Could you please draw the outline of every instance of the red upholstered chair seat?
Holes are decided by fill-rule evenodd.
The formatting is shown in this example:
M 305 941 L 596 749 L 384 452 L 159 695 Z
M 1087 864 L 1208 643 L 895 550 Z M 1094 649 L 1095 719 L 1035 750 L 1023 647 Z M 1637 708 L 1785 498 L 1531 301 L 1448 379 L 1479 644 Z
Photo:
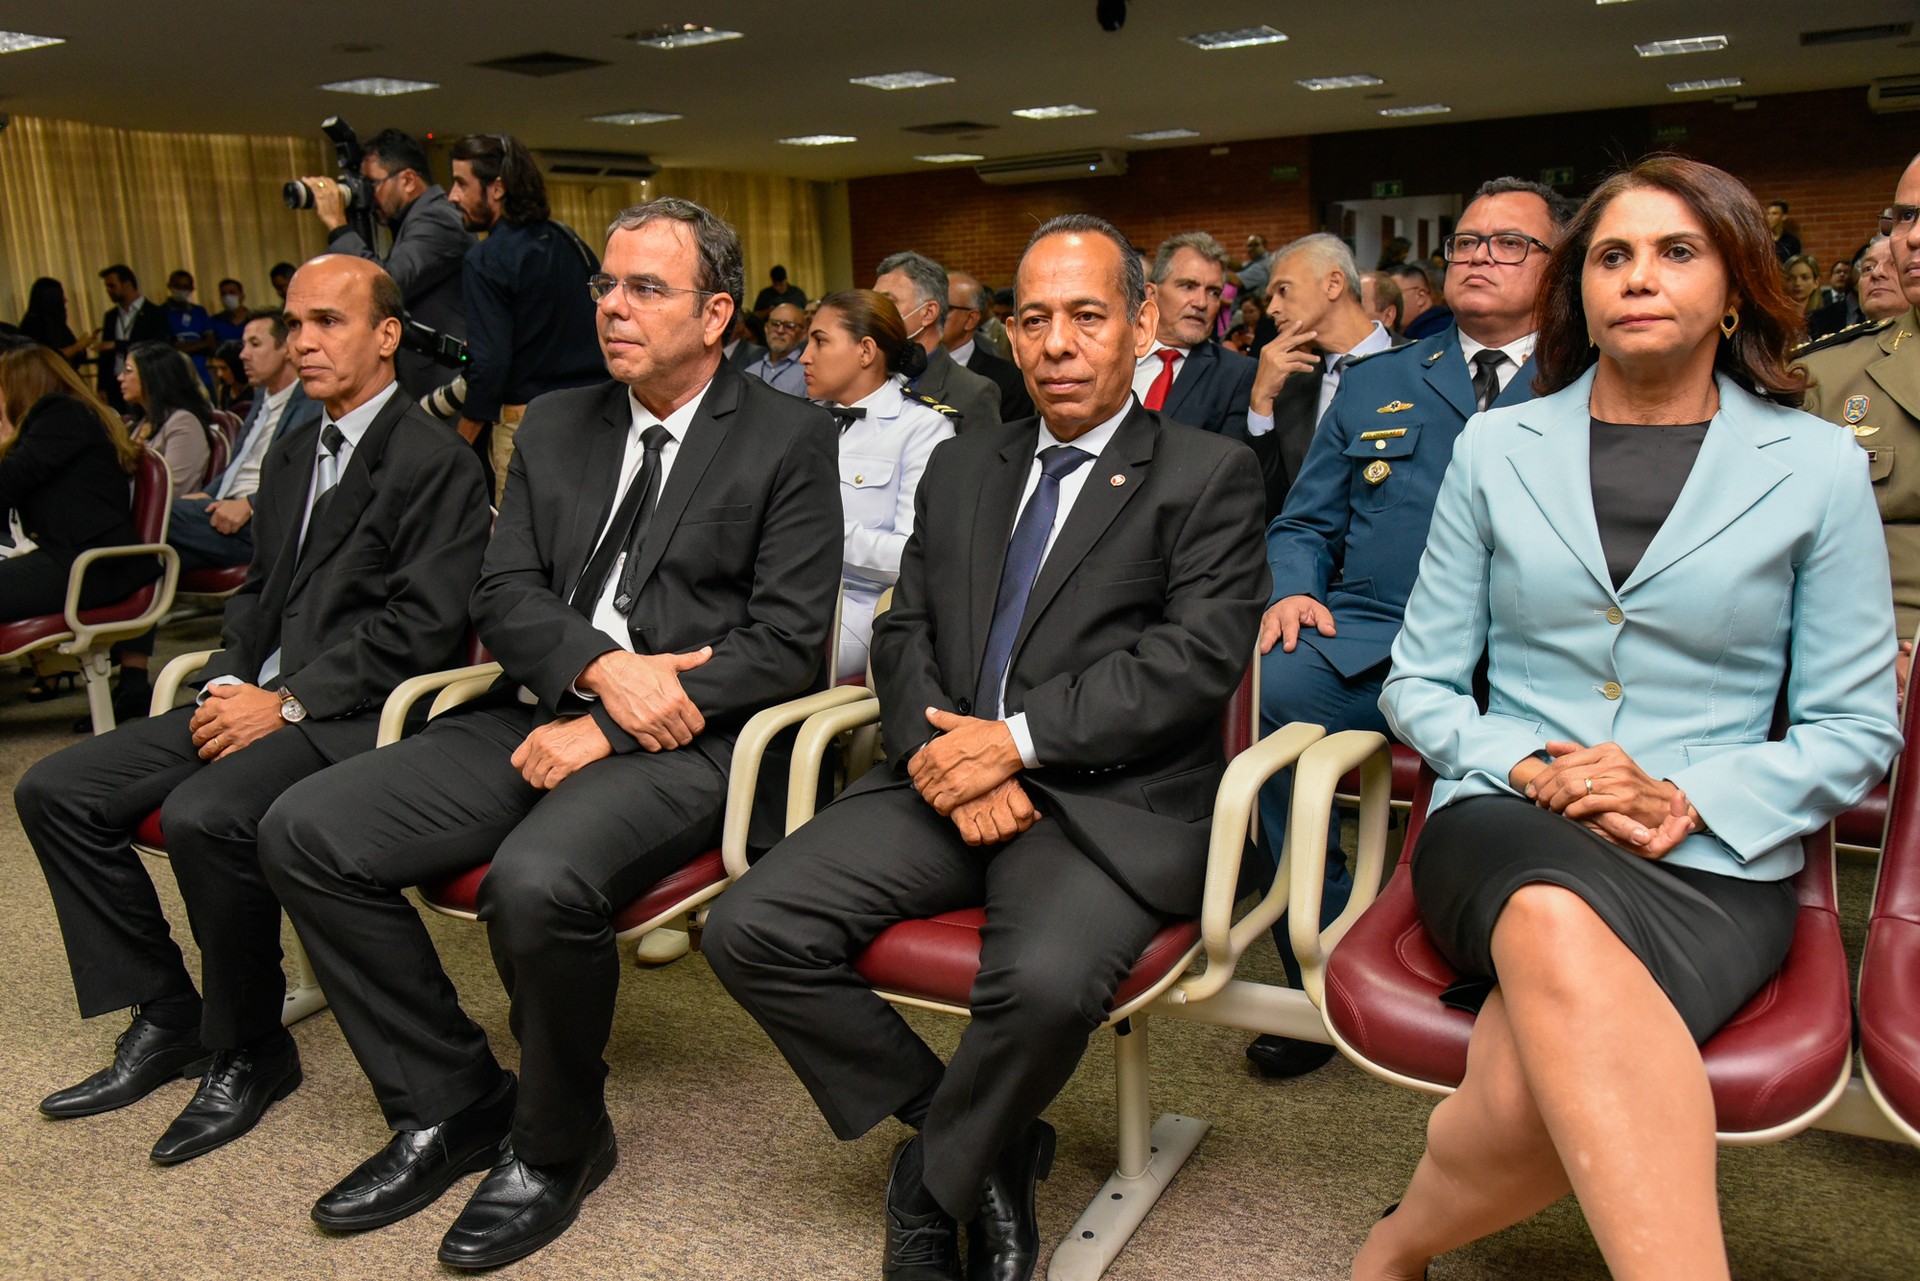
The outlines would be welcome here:
M 184 570 L 181 575 L 177 589 L 180 594 L 201 595 L 223 595 L 235 592 L 243 585 L 249 569 L 247 564 L 240 565 Z
M 662 880 L 615 914 L 613 926 L 616 933 L 623 933 L 667 913 L 691 896 L 726 880 L 721 851 L 716 848 L 695 858 Z M 490 867 L 488 862 L 451 877 L 420 885 L 420 891 L 429 904 L 442 911 L 469 916 L 477 914 L 478 890 Z
M 1891 799 L 1891 788 L 1887 782 L 1882 782 L 1856 807 L 1838 816 L 1835 821 L 1835 838 L 1839 844 L 1869 848 L 1878 848 L 1882 845 Z
M 1874 918 L 1859 994 L 1860 1046 L 1863 1062 L 1885 1104 L 1911 1128 L 1920 1129 L 1920 921 L 1881 916 Z
M 980 931 L 987 917 L 981 909 L 965 909 L 928 918 L 899 922 L 877 937 L 855 962 L 856 971 L 871 985 L 888 993 L 962 1007 L 968 1006 L 980 963 Z M 1182 966 L 1201 936 L 1198 921 L 1181 921 L 1164 926 L 1151 941 L 1117 991 L 1113 1003 L 1116 1008 L 1141 995 Z
M 1801 904 L 1794 940 L 1782 970 L 1703 1047 L 1721 1134 L 1750 1133 L 1789 1123 L 1817 1106 L 1834 1088 L 1849 1060 L 1851 1024 L 1847 966 L 1835 911 L 1830 845 L 1825 833 L 1807 840 L 1807 865 L 1795 881 Z M 1325 1016 L 1338 1037 L 1357 1054 L 1379 1068 L 1437 1086 L 1455 1087 L 1464 1075 L 1472 1016 L 1440 1004 L 1439 995 L 1460 977 L 1436 950 L 1416 913 L 1408 862 L 1430 794 L 1431 777 L 1422 777 L 1404 856 L 1388 885 L 1332 953 L 1326 972 Z
M 57 614 L 31 618 L 0 624 L 0 654 L 14 654 L 53 638 L 66 636 L 68 632 L 63 616 Z
M 161 826 L 161 810 L 156 808 L 144 817 L 136 827 L 133 839 L 136 844 L 157 850 L 163 851 L 168 847 Z
M 1393 743 L 1390 747 L 1392 766 L 1391 800 L 1396 804 L 1408 804 L 1416 792 L 1423 763 L 1416 752 L 1403 744 Z M 1341 778 L 1338 790 L 1342 795 L 1355 796 L 1360 790 L 1360 776 L 1357 770 Z

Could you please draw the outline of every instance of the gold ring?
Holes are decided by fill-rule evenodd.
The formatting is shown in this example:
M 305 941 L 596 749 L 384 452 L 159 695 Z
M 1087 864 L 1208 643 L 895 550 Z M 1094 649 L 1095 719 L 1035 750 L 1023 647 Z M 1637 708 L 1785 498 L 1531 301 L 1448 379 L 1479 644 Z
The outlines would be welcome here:
M 1586 795 L 1591 796 L 1593 792 L 1593 783 L 1591 778 L 1584 779 Z

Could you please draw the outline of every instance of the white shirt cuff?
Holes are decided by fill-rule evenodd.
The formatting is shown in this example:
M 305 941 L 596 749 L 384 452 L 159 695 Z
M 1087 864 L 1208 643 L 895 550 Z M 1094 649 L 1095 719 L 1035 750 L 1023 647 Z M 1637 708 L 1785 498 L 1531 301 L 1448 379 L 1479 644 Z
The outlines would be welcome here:
M 1023 765 L 1026 769 L 1036 769 L 1040 766 L 1024 712 L 1006 718 L 1004 722 L 1012 736 Z
M 247 683 L 234 675 L 225 675 L 209 680 L 196 695 L 195 702 L 196 707 L 203 704 L 207 696 L 207 692 L 215 687 L 229 685 L 243 685 Z
M 1270 416 L 1260 415 L 1249 409 L 1247 416 L 1247 426 L 1248 434 L 1255 437 L 1262 436 L 1272 431 L 1274 426 L 1274 419 Z

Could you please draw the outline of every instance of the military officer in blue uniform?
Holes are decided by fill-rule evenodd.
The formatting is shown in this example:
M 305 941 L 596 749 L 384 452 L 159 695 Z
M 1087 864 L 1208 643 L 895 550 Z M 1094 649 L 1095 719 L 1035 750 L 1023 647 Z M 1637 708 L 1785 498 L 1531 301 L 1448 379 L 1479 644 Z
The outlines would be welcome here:
M 1534 301 L 1551 249 L 1572 210 L 1550 187 L 1502 177 L 1483 184 L 1442 246 L 1447 257 L 1446 298 L 1456 321 L 1436 335 L 1352 361 L 1315 434 L 1302 468 L 1266 537 L 1274 591 L 1260 631 L 1262 733 L 1296 721 L 1320 724 L 1329 730 L 1388 728 L 1376 704 L 1425 545 L 1434 503 L 1458 434 L 1476 412 L 1533 398 Z M 1311 1071 L 1332 1056 L 1331 1047 L 1264 1035 L 1248 1047 L 1248 1056 L 1265 1076 L 1291 1076 Z M 1286 829 L 1291 771 L 1272 779 L 1260 795 L 1261 852 L 1270 881 Z M 1329 840 L 1323 923 L 1342 911 L 1352 888 L 1335 821 Z M 1300 982 L 1282 919 L 1273 932 L 1291 982 Z

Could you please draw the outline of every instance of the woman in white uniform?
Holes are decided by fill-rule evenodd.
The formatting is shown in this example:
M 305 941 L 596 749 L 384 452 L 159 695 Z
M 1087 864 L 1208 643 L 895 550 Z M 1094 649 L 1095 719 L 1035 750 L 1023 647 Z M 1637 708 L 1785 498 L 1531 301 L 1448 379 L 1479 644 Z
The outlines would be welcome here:
M 926 352 L 909 338 L 893 301 L 873 290 L 850 290 L 824 298 L 810 324 L 807 347 L 801 359 L 809 396 L 834 412 L 840 424 L 839 460 L 844 529 L 842 614 L 836 680 L 865 673 L 876 601 L 897 580 L 903 548 L 913 528 L 916 490 L 935 446 L 955 434 L 951 419 L 905 386 L 925 368 Z

